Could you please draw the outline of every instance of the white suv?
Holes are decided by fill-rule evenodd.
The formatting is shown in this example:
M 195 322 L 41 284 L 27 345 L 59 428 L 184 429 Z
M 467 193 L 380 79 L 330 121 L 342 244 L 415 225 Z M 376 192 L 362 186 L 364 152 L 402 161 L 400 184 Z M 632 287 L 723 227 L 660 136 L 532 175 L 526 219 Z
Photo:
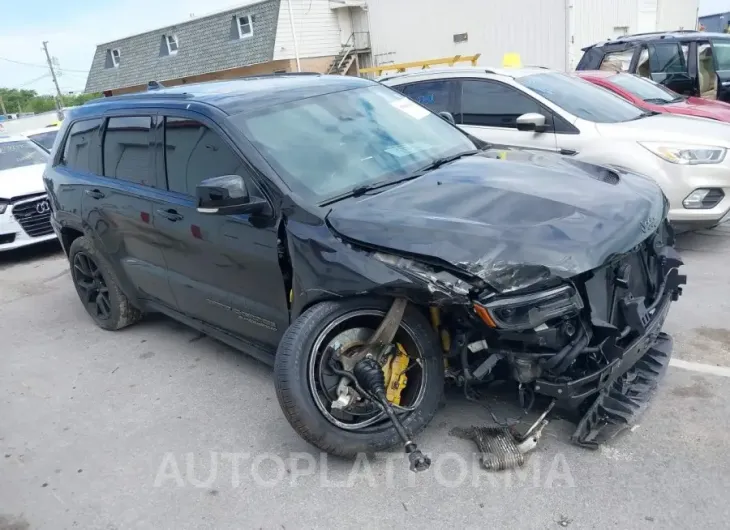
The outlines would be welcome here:
M 670 220 L 685 228 L 712 227 L 730 216 L 730 157 L 725 156 L 730 145 L 730 125 L 709 119 L 646 112 L 604 89 L 571 75 L 540 68 L 498 69 L 450 67 L 397 74 L 379 80 L 435 112 L 451 114 L 458 126 L 474 136 L 489 143 L 556 152 L 606 166 L 615 166 L 652 177 L 662 188 L 670 203 Z
M 50 224 L 50 205 L 43 184 L 43 174 L 48 154 L 32 141 L 22 136 L 8 136 L 0 135 L 0 251 L 6 250 L 54 239 L 56 236 Z

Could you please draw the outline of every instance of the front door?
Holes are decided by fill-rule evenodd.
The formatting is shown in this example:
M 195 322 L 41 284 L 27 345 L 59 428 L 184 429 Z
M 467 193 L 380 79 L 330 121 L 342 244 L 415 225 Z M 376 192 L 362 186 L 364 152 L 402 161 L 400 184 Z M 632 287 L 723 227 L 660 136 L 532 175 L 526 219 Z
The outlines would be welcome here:
M 181 312 L 231 333 L 268 345 L 276 345 L 289 323 L 287 296 L 278 258 L 276 219 L 265 219 L 251 215 L 220 215 L 198 213 L 194 189 L 205 178 L 236 174 L 246 179 L 250 189 L 257 189 L 252 169 L 234 149 L 222 130 L 195 114 L 166 115 L 159 143 L 165 160 L 164 171 L 167 181 L 166 204 L 157 207 L 154 212 L 155 224 L 160 226 L 164 237 L 162 248 L 169 273 L 170 282 Z
M 123 283 L 128 281 L 142 298 L 153 299 L 174 308 L 175 302 L 167 277 L 165 262 L 160 246 L 160 234 L 154 222 L 155 194 L 161 186 L 156 177 L 154 152 L 152 148 L 154 115 L 139 115 L 111 116 L 106 120 L 101 148 L 100 172 L 102 176 L 96 178 L 85 187 L 82 199 L 82 215 L 96 243 L 105 254 L 111 258 L 112 266 L 121 268 L 118 272 Z M 68 142 L 74 142 L 73 128 Z
M 714 61 L 713 65 L 715 69 L 718 80 L 717 93 L 717 99 L 723 101 L 730 103 L 730 39 L 713 39 L 712 44 L 712 57 Z M 699 55 L 700 59 L 703 56 Z
M 455 116 L 456 121 L 462 129 L 480 139 L 493 144 L 513 146 L 540 150 L 553 151 L 558 150 L 553 124 L 553 117 L 551 112 L 529 96 L 508 85 L 496 81 L 480 79 L 458 79 L 457 88 L 459 109 Z M 539 132 L 517 130 L 516 119 L 526 113 L 541 113 L 546 119 L 546 130 Z
M 694 91 L 694 79 L 689 75 L 688 60 L 689 45 L 676 42 L 657 42 L 643 48 L 639 60 L 640 65 L 638 69 L 640 75 L 646 74 L 646 68 L 648 64 L 649 77 L 653 80 L 682 95 L 691 96 Z M 648 56 L 648 62 L 644 59 Z

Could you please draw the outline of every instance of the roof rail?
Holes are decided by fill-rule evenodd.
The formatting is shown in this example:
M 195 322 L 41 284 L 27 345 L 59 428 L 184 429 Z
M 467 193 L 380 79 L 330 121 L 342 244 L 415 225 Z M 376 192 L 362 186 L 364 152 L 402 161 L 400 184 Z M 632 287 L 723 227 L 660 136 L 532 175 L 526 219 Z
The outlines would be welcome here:
M 86 105 L 110 101 L 128 100 L 141 99 L 178 99 L 182 100 L 192 98 L 194 95 L 187 93 L 172 93 L 166 92 L 156 93 L 154 90 L 150 92 L 145 92 L 126 94 L 97 98 L 87 101 L 82 105 Z

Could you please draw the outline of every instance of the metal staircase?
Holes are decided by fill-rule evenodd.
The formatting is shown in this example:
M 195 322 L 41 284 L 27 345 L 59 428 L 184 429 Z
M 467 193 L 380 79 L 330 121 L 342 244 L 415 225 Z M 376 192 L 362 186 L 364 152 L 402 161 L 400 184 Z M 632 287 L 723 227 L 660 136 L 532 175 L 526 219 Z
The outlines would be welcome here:
M 355 47 L 355 36 L 353 32 L 350 36 L 347 42 L 342 46 L 340 51 L 334 58 L 327 71 L 327 74 L 331 74 L 344 75 L 349 69 L 356 59 L 357 55 Z

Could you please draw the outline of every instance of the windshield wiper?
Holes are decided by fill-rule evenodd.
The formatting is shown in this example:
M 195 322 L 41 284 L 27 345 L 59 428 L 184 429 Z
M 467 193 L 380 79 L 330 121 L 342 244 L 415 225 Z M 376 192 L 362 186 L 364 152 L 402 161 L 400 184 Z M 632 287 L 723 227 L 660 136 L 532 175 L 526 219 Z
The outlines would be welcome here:
M 654 116 L 660 114 L 659 112 L 653 111 L 645 111 L 635 117 L 627 121 L 633 121 L 644 118 Z
M 369 184 L 356 186 L 349 191 L 337 196 L 330 198 L 318 205 L 325 206 L 341 200 L 347 198 L 360 196 L 372 191 L 411 180 L 421 176 L 428 172 L 436 169 L 448 163 L 456 160 L 460 158 L 477 154 L 480 150 L 470 150 L 446 157 L 437 158 L 427 165 L 420 168 L 412 173 L 400 178 L 390 179 Z
M 420 168 L 410 175 L 410 179 L 416 176 L 421 176 L 426 173 L 430 171 L 434 170 L 446 164 L 456 160 L 467 156 L 471 156 L 480 152 L 479 150 L 468 150 L 451 156 L 438 158 L 434 160 L 430 163 Z
M 649 103 L 662 105 L 670 103 L 674 101 L 675 100 L 666 100 L 662 98 L 647 98 L 642 101 Z

